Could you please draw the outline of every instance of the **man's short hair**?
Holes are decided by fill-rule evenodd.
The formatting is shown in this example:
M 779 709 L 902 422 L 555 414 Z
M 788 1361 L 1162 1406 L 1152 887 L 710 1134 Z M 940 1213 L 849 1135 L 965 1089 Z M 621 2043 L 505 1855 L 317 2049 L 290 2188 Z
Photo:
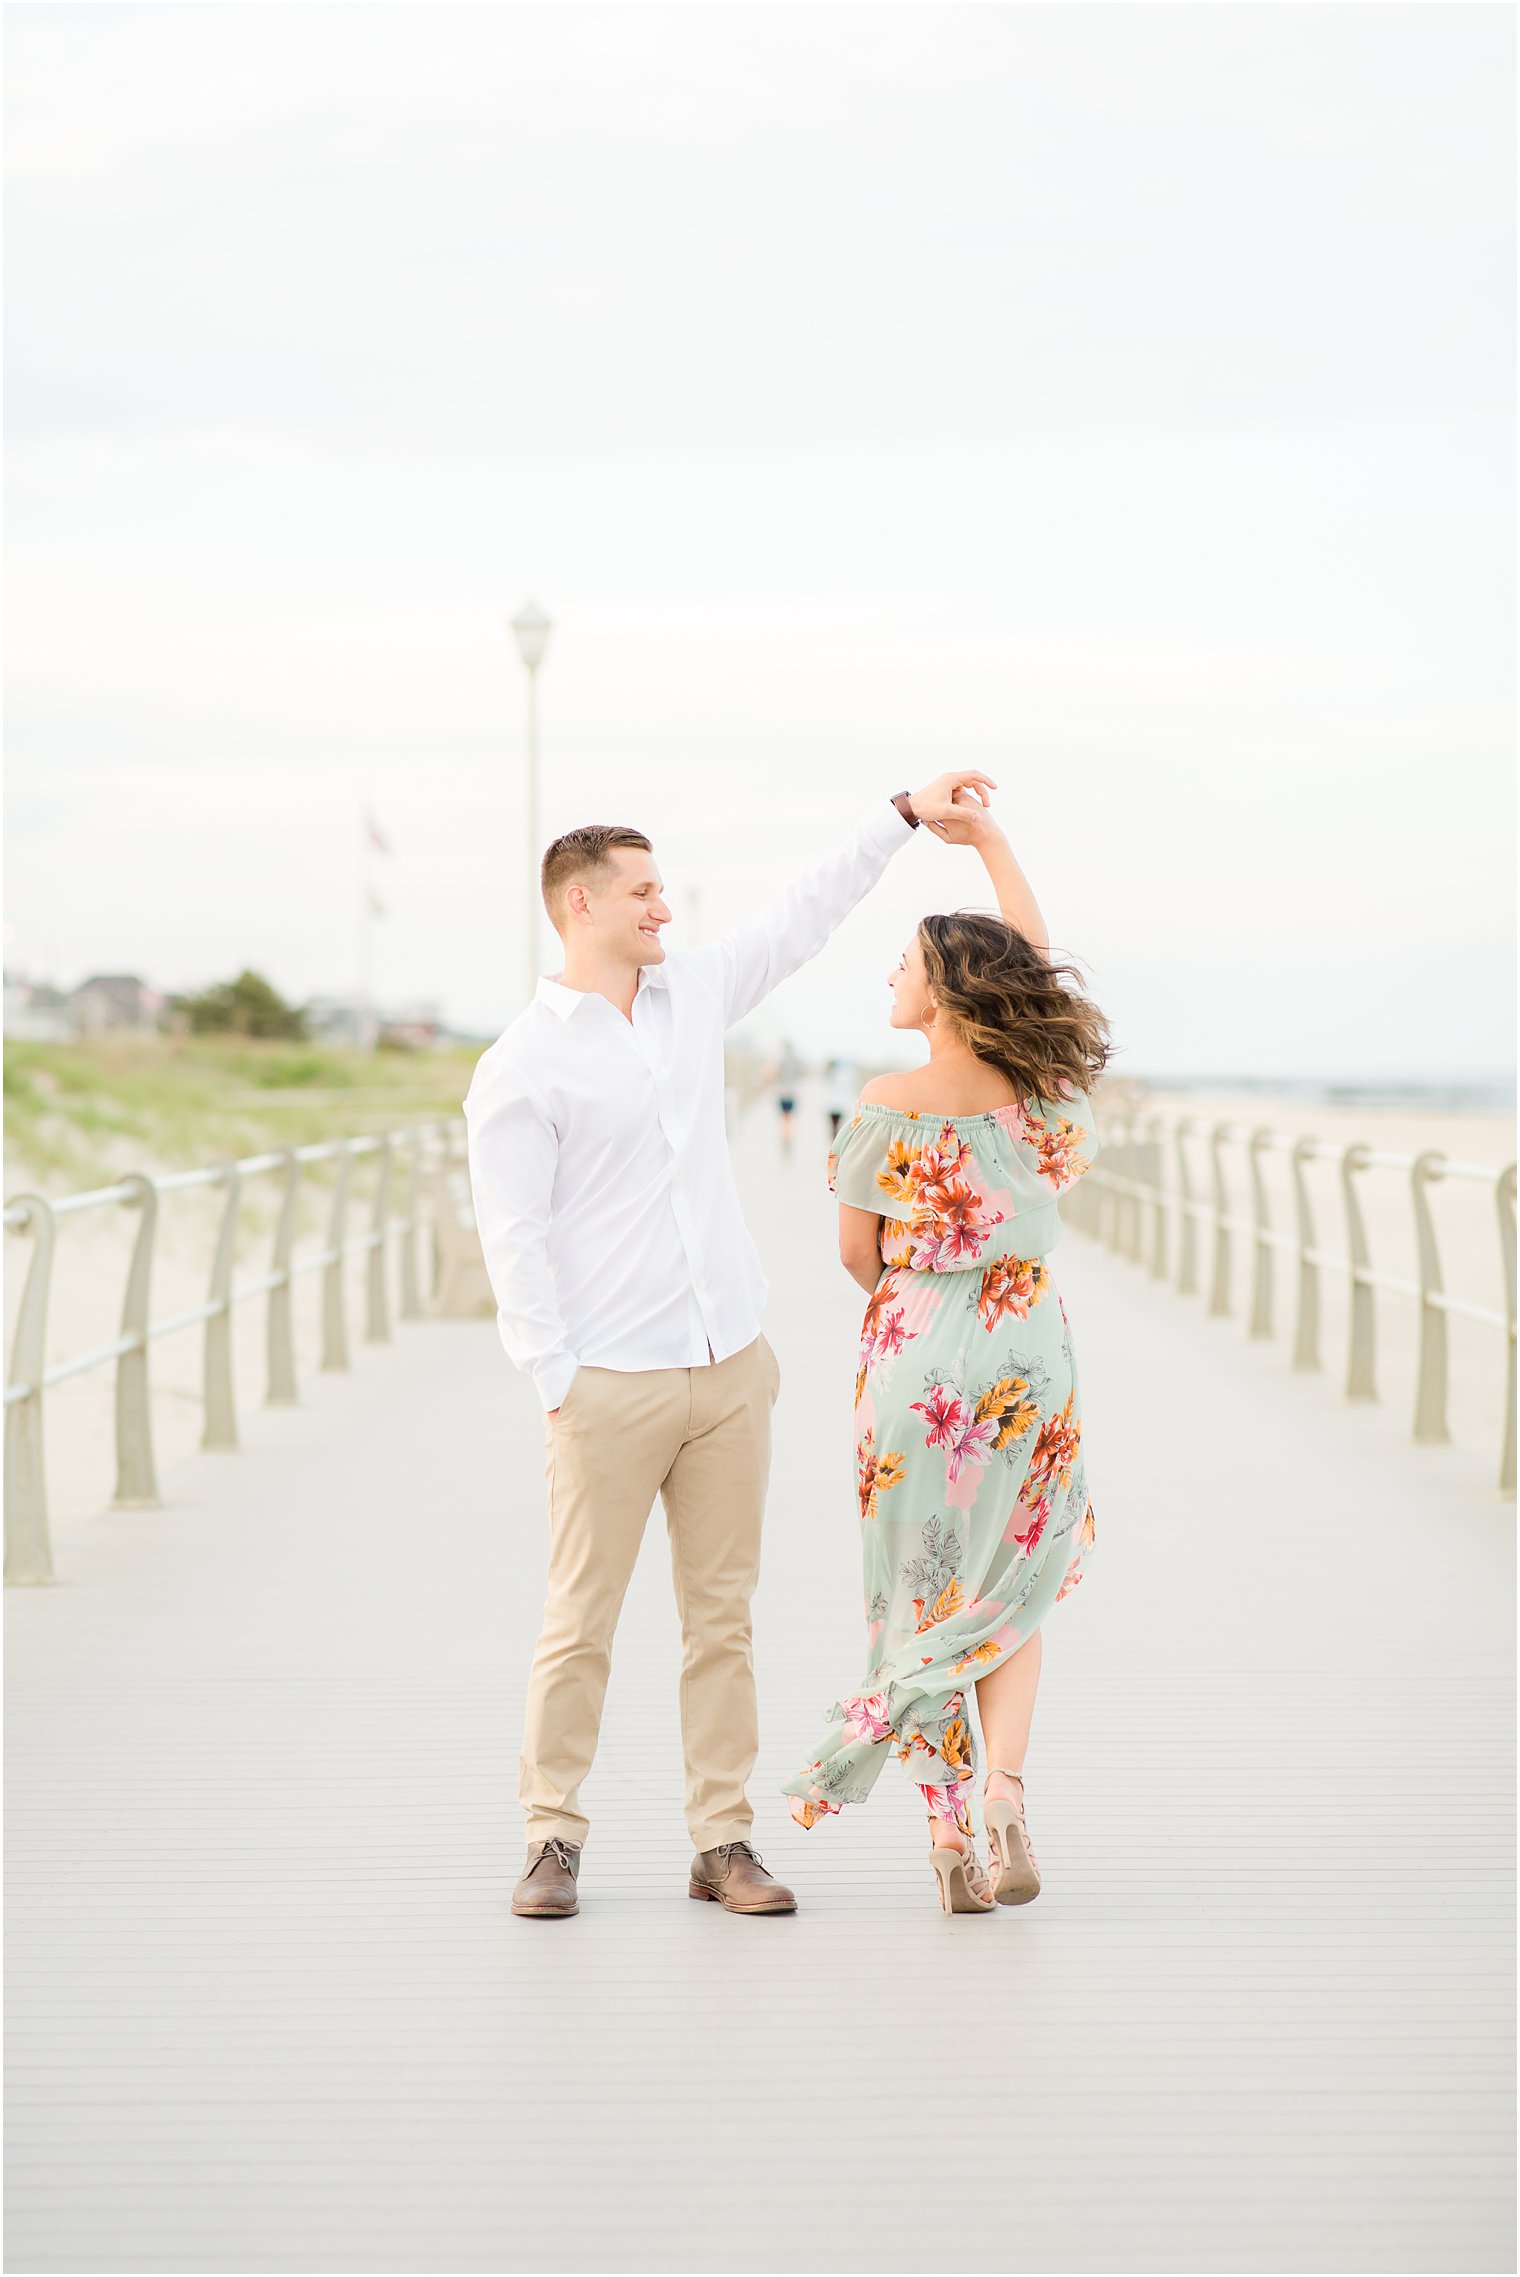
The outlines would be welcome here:
M 586 825 L 557 837 L 546 850 L 541 863 L 541 893 L 547 912 L 558 926 L 557 905 L 570 883 L 607 868 L 613 849 L 628 848 L 652 851 L 652 843 L 643 833 L 626 826 Z

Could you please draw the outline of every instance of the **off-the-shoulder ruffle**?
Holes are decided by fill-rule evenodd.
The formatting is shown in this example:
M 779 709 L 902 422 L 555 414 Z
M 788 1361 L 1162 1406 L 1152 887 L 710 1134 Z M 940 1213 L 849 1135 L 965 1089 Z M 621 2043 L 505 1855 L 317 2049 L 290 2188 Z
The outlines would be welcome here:
M 942 1272 L 982 1267 L 1007 1256 L 1043 1256 L 1059 1237 L 1058 1195 L 1089 1168 L 1101 1145 L 1087 1096 L 1075 1090 L 1064 1100 L 1017 1101 L 966 1116 L 896 1108 L 870 1101 L 859 1101 L 829 1156 L 829 1184 L 838 1201 L 882 1216 L 882 1259 L 888 1264 Z

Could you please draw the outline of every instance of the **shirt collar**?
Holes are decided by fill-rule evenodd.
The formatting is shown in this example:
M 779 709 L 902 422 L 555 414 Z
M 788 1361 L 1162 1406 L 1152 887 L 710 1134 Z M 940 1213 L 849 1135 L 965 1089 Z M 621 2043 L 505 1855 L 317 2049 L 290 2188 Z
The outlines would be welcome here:
M 535 1000 L 544 1004 L 567 1023 L 578 1009 L 597 992 L 566 987 L 558 977 L 540 976 L 535 989 Z M 641 966 L 635 996 L 649 985 L 667 986 L 667 974 L 662 966 Z
M 536 985 L 535 1000 L 546 1005 L 564 1021 L 568 1021 L 586 998 L 586 992 L 568 988 L 557 979 L 541 975 Z

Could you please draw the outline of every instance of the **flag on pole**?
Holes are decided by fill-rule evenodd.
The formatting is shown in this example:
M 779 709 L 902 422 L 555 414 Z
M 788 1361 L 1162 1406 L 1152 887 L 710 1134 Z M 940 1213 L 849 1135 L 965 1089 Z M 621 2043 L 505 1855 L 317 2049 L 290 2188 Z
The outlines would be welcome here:
M 377 851 L 389 856 L 392 851 L 390 844 L 379 828 L 371 811 L 366 807 L 365 814 L 365 822 L 370 845 Z
M 386 905 L 372 886 L 368 890 L 368 907 L 371 914 L 379 916 L 387 915 Z

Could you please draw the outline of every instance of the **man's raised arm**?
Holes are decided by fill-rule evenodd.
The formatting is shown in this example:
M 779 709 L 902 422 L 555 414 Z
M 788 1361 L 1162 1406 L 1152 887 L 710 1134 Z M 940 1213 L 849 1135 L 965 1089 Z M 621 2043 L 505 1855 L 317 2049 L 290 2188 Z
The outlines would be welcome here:
M 716 964 L 722 990 L 726 1026 L 742 1020 L 784 979 L 819 952 L 831 934 L 884 873 L 888 863 L 921 821 L 942 836 L 946 817 L 970 798 L 987 804 L 982 787 L 995 788 L 990 777 L 971 769 L 945 774 L 919 791 L 884 800 L 848 841 L 816 861 L 756 918 L 732 930 L 699 956 Z
M 487 1271 L 498 1308 L 498 1330 L 509 1359 L 531 1377 L 546 1412 L 555 1410 L 563 1399 L 580 1362 L 569 1348 L 548 1258 L 548 1231 L 559 1139 L 546 1112 L 515 1068 L 499 1066 L 477 1073 L 464 1102 L 473 1203 Z

